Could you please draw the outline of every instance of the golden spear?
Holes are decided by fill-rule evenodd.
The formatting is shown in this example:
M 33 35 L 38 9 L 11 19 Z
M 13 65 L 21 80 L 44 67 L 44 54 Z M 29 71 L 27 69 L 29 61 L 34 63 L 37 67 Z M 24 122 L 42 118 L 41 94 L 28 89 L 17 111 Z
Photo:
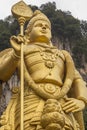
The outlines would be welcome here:
M 23 1 L 24 0 L 22 0 L 11 7 L 13 8 L 11 9 L 12 13 L 18 20 L 20 27 L 20 33 L 23 37 L 24 33 L 24 26 L 25 22 L 31 18 L 33 14 L 33 13 L 30 7 L 26 5 Z M 21 97 L 21 111 L 20 116 L 21 114 L 20 119 L 20 130 L 24 130 L 24 65 L 23 67 L 24 63 L 23 46 L 23 43 L 21 43 L 21 75 L 20 73 L 21 81 L 21 94 L 19 95 L 21 95 L 20 99 Z

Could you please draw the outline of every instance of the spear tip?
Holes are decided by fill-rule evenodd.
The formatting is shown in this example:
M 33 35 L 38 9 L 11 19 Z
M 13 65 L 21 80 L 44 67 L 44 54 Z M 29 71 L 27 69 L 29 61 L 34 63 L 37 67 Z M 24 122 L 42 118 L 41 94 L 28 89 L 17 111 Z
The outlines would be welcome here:
M 29 18 L 32 17 L 33 13 L 30 7 L 22 0 L 12 6 L 12 10 L 11 8 L 12 13 L 16 18 L 23 17 L 27 20 L 31 19 Z

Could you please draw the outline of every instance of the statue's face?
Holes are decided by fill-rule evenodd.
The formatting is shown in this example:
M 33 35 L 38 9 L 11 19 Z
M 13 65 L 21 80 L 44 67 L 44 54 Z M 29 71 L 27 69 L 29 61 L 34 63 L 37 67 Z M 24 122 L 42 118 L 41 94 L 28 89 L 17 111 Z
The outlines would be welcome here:
M 51 38 L 51 30 L 49 25 L 48 22 L 41 20 L 39 20 L 35 22 L 32 29 L 30 33 L 30 41 L 33 42 L 42 42 L 49 43 L 49 42 Z

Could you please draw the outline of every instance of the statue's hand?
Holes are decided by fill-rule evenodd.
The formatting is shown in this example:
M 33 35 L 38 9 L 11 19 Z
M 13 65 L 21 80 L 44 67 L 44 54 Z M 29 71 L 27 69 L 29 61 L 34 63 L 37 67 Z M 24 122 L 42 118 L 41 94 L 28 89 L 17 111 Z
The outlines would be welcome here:
M 85 108 L 85 104 L 84 101 L 73 98 L 66 98 L 66 103 L 62 105 L 63 110 L 67 113 L 74 112 L 72 113 L 77 112 L 83 110 Z
M 18 55 L 20 55 L 21 45 L 21 43 L 24 43 L 24 39 L 22 35 L 17 35 L 19 36 L 11 36 L 10 41 L 11 44 L 14 49 L 15 53 Z

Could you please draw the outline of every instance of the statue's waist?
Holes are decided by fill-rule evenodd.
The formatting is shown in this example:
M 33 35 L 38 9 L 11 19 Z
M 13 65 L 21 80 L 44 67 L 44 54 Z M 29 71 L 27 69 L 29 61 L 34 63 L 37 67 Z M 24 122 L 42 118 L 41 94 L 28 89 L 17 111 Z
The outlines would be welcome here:
M 37 87 L 41 89 L 45 92 L 51 94 L 55 95 L 54 94 L 56 93 L 59 94 L 61 90 L 61 86 L 56 85 L 51 83 L 36 83 Z M 25 93 L 28 92 L 29 92 L 29 96 L 30 95 L 34 93 L 34 90 L 33 90 L 29 87 L 26 85 L 25 86 Z

